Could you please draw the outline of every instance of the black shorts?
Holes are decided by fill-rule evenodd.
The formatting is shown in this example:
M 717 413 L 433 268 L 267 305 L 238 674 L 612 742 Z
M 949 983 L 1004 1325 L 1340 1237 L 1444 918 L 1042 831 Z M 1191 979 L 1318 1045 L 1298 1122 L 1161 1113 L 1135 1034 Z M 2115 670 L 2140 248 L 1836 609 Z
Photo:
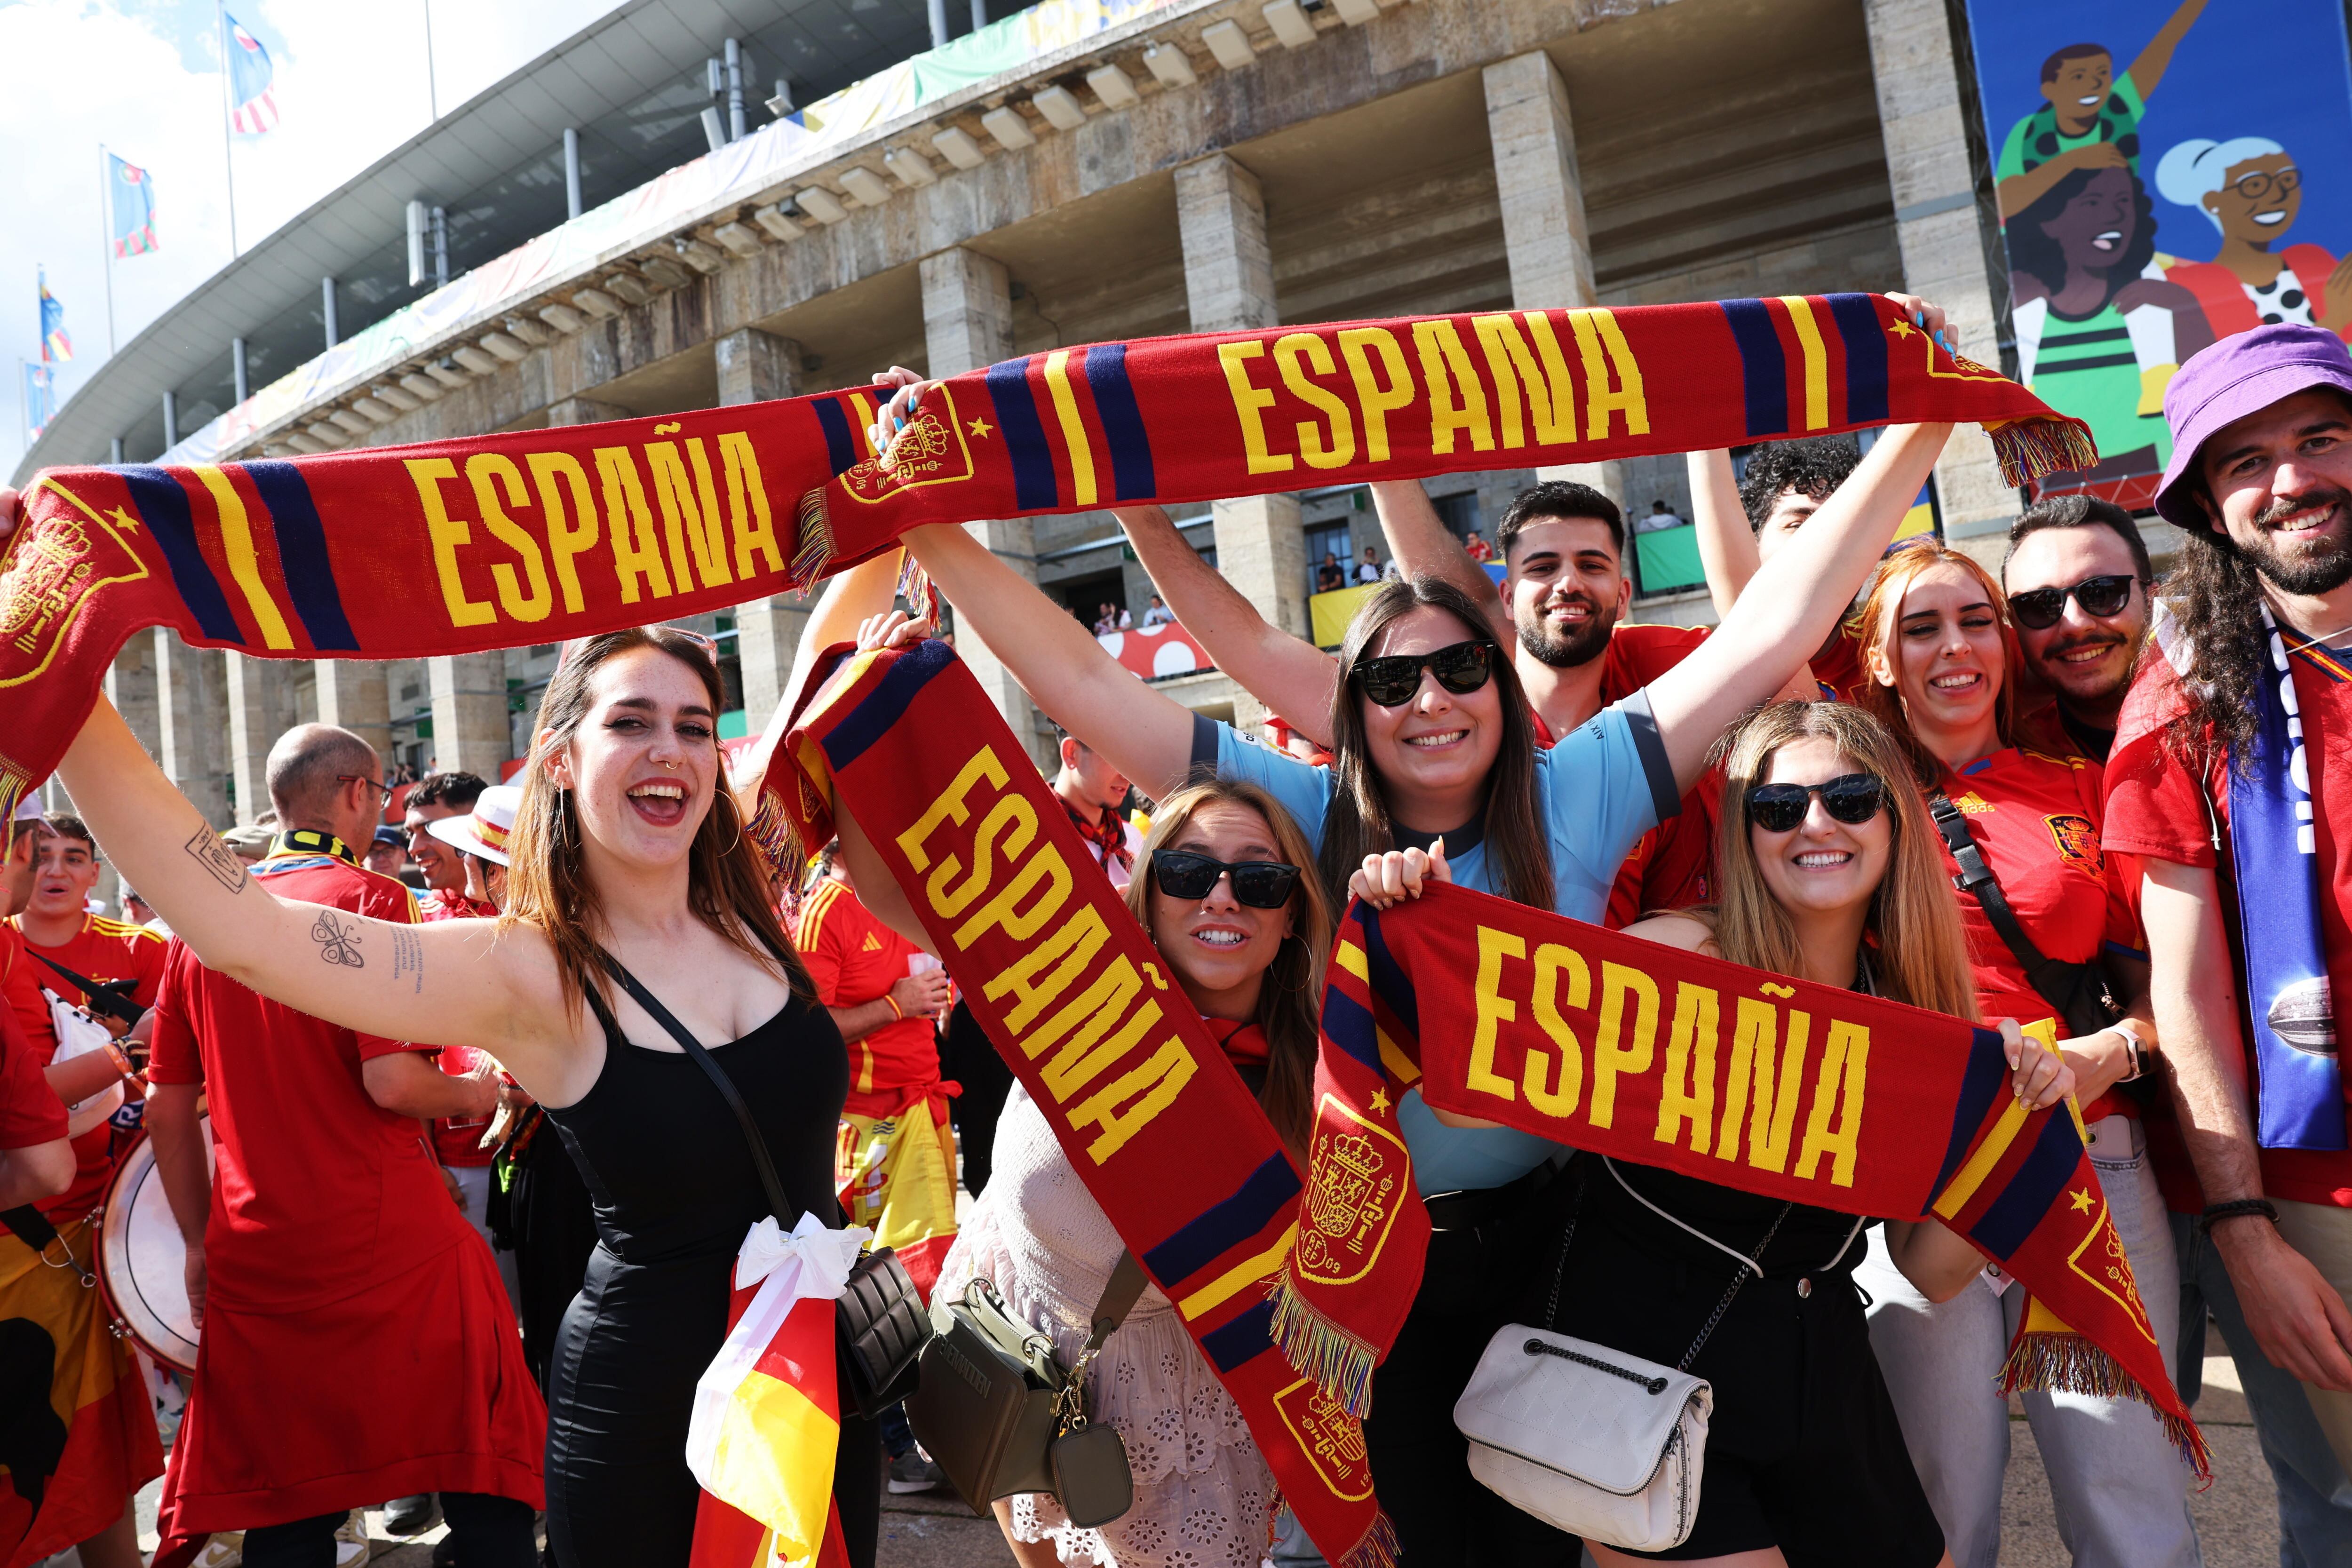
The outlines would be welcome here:
M 1864 1309 L 1850 1272 L 1864 1250 L 1858 1238 L 1833 1272 L 1807 1274 L 1779 1266 L 1742 1288 L 1690 1369 L 1712 1384 L 1714 1398 L 1696 1521 L 1683 1546 L 1638 1557 L 1683 1562 L 1777 1547 L 1792 1568 L 1932 1568 L 1943 1556 L 1944 1539 L 1909 1458 L 1896 1415 L 1870 1345 Z M 1730 1282 L 1738 1266 L 1637 1206 L 1594 1161 L 1560 1295 L 1559 1331 L 1671 1367 L 1681 1361 Z M 1825 1264 L 1837 1248 L 1833 1237 L 1816 1255 Z M 1553 1228 L 1549 1263 L 1557 1260 L 1559 1229 Z M 1555 1189 L 1564 1200 L 1576 1183 L 1566 1180 Z

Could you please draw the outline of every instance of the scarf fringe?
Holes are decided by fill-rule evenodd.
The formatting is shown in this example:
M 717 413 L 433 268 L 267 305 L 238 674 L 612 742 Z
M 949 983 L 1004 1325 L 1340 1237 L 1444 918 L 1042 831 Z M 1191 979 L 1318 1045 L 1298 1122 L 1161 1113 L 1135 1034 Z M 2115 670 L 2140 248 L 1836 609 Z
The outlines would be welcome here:
M 1275 1307 L 1270 1336 L 1290 1363 L 1339 1403 L 1347 1413 L 1360 1418 L 1368 1414 L 1377 1358 L 1373 1347 L 1316 1310 L 1297 1288 L 1286 1267 L 1268 1294 Z
M 1996 1382 L 2000 1392 L 2061 1392 L 2113 1399 L 2131 1399 L 2148 1405 L 2162 1424 L 2167 1435 L 2202 1484 L 2210 1483 L 2210 1450 L 2196 1424 L 2163 1410 L 2140 1383 L 2130 1375 L 2110 1354 L 2085 1337 L 2074 1333 L 2026 1332 L 2013 1345 Z
M 1356 1544 L 1342 1554 L 1338 1568 L 1395 1568 L 1401 1556 L 1401 1546 L 1395 1528 L 1385 1510 L 1376 1512 L 1373 1522 Z
M 2046 474 L 2090 468 L 2099 461 L 2099 455 L 2086 429 L 2071 420 L 2047 417 L 2033 417 L 1984 425 L 2008 484 L 2021 487 Z
M 795 510 L 796 546 L 788 570 L 793 584 L 805 593 L 823 574 L 834 553 L 835 542 L 823 487 L 809 490 L 802 497 Z

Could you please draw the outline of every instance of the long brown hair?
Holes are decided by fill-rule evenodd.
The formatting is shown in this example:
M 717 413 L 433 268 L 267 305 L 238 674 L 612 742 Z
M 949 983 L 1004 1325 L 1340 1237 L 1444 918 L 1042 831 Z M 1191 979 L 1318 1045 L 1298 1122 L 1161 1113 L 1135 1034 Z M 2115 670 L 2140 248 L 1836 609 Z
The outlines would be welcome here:
M 687 665 L 704 684 L 714 715 L 724 706 L 722 679 L 707 644 L 673 627 L 634 627 L 571 644 L 541 699 L 532 747 L 521 771 L 523 792 L 509 842 L 508 898 L 500 924 L 527 923 L 538 929 L 552 945 L 572 1016 L 591 986 L 609 1004 L 612 984 L 599 952 L 608 923 L 585 870 L 583 823 L 572 792 L 555 785 L 545 764 L 572 741 L 593 705 L 593 675 L 604 661 L 640 648 L 654 648 Z M 713 799 L 689 846 L 688 901 L 692 912 L 713 931 L 781 977 L 804 1000 L 814 992 L 779 920 L 766 868 L 746 836 L 713 735 Z
M 1312 874 L 1297 880 L 1288 905 L 1295 931 L 1283 942 L 1262 983 L 1255 1021 L 1266 1037 L 1269 1052 L 1267 1073 L 1258 1101 L 1285 1143 L 1303 1163 L 1311 1120 L 1313 1077 L 1318 1047 L 1323 964 L 1335 935 L 1332 905 Z M 1242 780 L 1211 780 L 1185 785 L 1160 803 L 1126 895 L 1128 906 L 1148 934 L 1152 930 L 1149 897 L 1157 887 L 1150 853 L 1172 841 L 1203 806 L 1223 803 L 1247 808 L 1265 819 L 1282 861 L 1307 868 L 1312 860 L 1306 837 L 1286 810 L 1268 792 Z
M 1942 773 L 1942 763 L 1916 738 L 1897 687 L 1879 683 L 1872 666 L 1883 657 L 1890 670 L 1899 668 L 1899 659 L 1888 651 L 1890 633 L 1909 584 L 1927 569 L 1944 563 L 1957 566 L 1981 584 L 1997 619 L 2004 665 L 1995 711 L 1996 731 L 2003 746 L 2017 746 L 2020 737 L 2018 689 L 2024 668 L 2005 592 L 1986 568 L 1971 557 L 1937 542 L 1924 542 L 1898 548 L 1881 562 L 1870 584 L 1861 610 L 1853 622 L 1861 677 L 1860 704 L 1883 724 L 1901 748 L 1909 769 L 1921 787 L 1931 788 Z
M 1700 916 L 1712 926 L 1717 952 L 1731 962 L 1783 974 L 1802 974 L 1803 958 L 1793 917 L 1772 896 L 1757 858 L 1745 807 L 1748 788 L 1767 781 L 1775 753 L 1785 745 L 1808 738 L 1828 742 L 1858 767 L 1886 783 L 1893 828 L 1886 870 L 1872 901 L 1866 929 L 1877 941 L 1871 963 L 1880 995 L 1973 1021 L 1979 1018 L 1964 931 L 1921 795 L 1905 778 L 1909 761 L 1898 740 L 1879 721 L 1853 705 L 1829 701 L 1781 701 L 1765 706 L 1733 730 L 1728 741 L 1717 853 L 1719 902 Z
M 1368 856 L 1395 849 L 1396 844 L 1383 789 L 1370 762 L 1358 688 L 1349 672 L 1390 624 L 1420 606 L 1442 609 L 1460 621 L 1472 639 L 1489 645 L 1491 677 L 1501 702 L 1502 736 L 1484 801 L 1483 835 L 1495 894 L 1549 912 L 1558 903 L 1549 844 L 1536 805 L 1534 757 L 1537 744 L 1528 702 L 1507 650 L 1495 643 L 1485 610 L 1454 584 L 1432 575 L 1382 584 L 1366 599 L 1349 626 L 1339 655 L 1342 678 L 1335 685 L 1328 721 L 1333 751 L 1333 785 L 1317 864 L 1327 896 L 1336 907 L 1345 905 L 1349 879 Z

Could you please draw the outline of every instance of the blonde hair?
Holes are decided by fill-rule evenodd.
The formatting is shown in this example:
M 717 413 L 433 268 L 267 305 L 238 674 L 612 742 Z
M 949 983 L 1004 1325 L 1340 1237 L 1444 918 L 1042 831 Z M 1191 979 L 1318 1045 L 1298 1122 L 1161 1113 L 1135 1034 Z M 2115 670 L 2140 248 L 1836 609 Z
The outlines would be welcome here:
M 1899 660 L 1888 653 L 1891 629 L 1909 584 L 1930 567 L 1948 563 L 1961 569 L 1984 589 L 1999 626 L 2003 662 L 1995 710 L 1997 733 L 2003 745 L 2015 746 L 2019 742 L 2018 690 L 2021 658 L 2005 594 L 1998 581 L 1976 560 L 1938 542 L 1923 541 L 1895 549 L 1877 567 L 1853 627 L 1857 640 L 1857 659 L 1861 673 L 1860 703 L 1893 734 L 1916 781 L 1924 788 L 1933 786 L 1942 772 L 1942 763 L 1917 741 L 1897 687 L 1880 683 L 1873 666 L 1883 658 L 1892 672 Z
M 654 648 L 687 665 L 702 682 L 715 714 L 723 705 L 722 678 L 706 644 L 684 632 L 657 626 L 632 628 L 582 640 L 569 647 L 542 698 L 532 747 L 521 771 L 522 793 L 509 842 L 508 896 L 500 924 L 525 923 L 539 929 L 553 948 L 568 1005 L 574 1016 L 590 987 L 609 1005 L 612 983 L 598 949 L 606 926 L 601 905 L 586 877 L 583 825 L 574 794 L 554 784 L 545 763 L 570 743 L 593 706 L 593 675 L 604 661 L 639 648 Z M 712 931 L 785 980 L 796 995 L 807 1000 L 814 991 L 781 922 L 768 870 L 743 826 L 713 734 L 713 798 L 688 847 L 688 906 Z
M 1865 929 L 1877 942 L 1870 962 L 1880 995 L 1976 1022 L 1979 1017 L 1964 931 L 1921 795 L 1904 777 L 1907 759 L 1895 737 L 1873 716 L 1848 703 L 1782 700 L 1764 707 L 1734 729 L 1728 742 L 1717 858 L 1721 900 L 1711 910 L 1696 911 L 1712 929 L 1717 952 L 1733 963 L 1784 974 L 1802 974 L 1804 959 L 1794 919 L 1771 893 L 1757 858 L 1746 808 L 1747 791 L 1768 780 L 1773 757 L 1783 745 L 1808 739 L 1827 742 L 1858 767 L 1885 782 L 1893 828 L 1885 872 L 1874 896 Z
M 1262 982 L 1255 1021 L 1266 1037 L 1269 1057 L 1265 1081 L 1257 1100 L 1284 1142 L 1303 1162 L 1311 1119 L 1314 1070 L 1318 1048 L 1323 963 L 1336 932 L 1332 907 L 1316 875 L 1312 849 L 1290 814 L 1266 791 L 1242 780 L 1210 780 L 1181 787 L 1160 803 L 1126 893 L 1127 906 L 1148 934 L 1152 931 L 1149 895 L 1158 888 L 1150 856 L 1173 840 L 1202 807 L 1226 803 L 1251 810 L 1265 821 L 1281 860 L 1302 868 L 1286 908 L 1293 919 L 1293 937 L 1282 942 Z

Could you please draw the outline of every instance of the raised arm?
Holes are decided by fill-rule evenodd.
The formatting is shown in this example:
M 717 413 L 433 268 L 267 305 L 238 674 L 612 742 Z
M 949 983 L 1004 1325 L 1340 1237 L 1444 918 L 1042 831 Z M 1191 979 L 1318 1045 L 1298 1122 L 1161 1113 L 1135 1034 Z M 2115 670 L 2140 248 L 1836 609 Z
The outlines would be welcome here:
M 2208 0 L 2184 0 L 2131 65 L 2127 72 L 2143 101 L 2152 96 L 2168 68 L 2175 51 L 2205 7 Z
M 527 932 L 497 937 L 492 921 L 456 921 L 420 926 L 400 925 L 274 896 L 262 886 L 149 758 L 110 702 L 101 698 L 59 765 L 58 775 L 116 867 L 208 966 L 284 1005 L 344 1026 L 396 1037 L 471 1046 L 490 1051 L 527 1086 L 559 1068 L 558 1048 L 572 1042 L 545 943 Z
M 788 705 L 799 692 L 818 656 L 832 646 L 856 640 L 859 626 L 869 618 L 887 614 L 894 605 L 904 552 L 890 552 L 841 572 L 830 578 L 801 632 L 789 678 L 782 691 L 782 701 Z
M 1717 629 L 1676 667 L 1646 688 L 1680 791 L 1696 782 L 1717 739 L 1745 711 L 1774 696 L 1825 640 L 1894 536 L 1951 432 L 1949 424 L 1893 426 L 1813 518 L 1761 567 Z
M 1192 547 L 1160 507 L 1150 505 L 1113 510 L 1136 553 L 1182 627 L 1202 646 L 1220 670 L 1319 744 L 1328 744 L 1328 712 L 1338 674 L 1338 662 L 1306 640 L 1287 634 L 1267 622 L 1255 607 Z
M 1742 505 L 1728 450 L 1686 453 L 1686 468 L 1691 493 L 1696 539 L 1710 597 L 1718 620 L 1727 616 L 1761 564 L 1755 535 Z
M 911 531 L 904 541 L 956 610 L 959 621 L 977 633 L 1036 703 L 1069 731 L 1102 755 L 1150 796 L 1161 797 L 1182 782 L 1190 769 L 1193 715 L 1192 711 L 1147 686 L 1106 653 L 1088 629 L 1009 568 L 961 527 L 936 523 Z
M 1516 647 L 1517 632 L 1509 609 L 1496 590 L 1494 583 L 1439 517 L 1420 480 L 1378 482 L 1370 486 L 1383 535 L 1401 572 L 1407 575 L 1426 574 L 1443 578 L 1461 588 L 1474 603 L 1486 605 L 1490 628 L 1503 648 Z

